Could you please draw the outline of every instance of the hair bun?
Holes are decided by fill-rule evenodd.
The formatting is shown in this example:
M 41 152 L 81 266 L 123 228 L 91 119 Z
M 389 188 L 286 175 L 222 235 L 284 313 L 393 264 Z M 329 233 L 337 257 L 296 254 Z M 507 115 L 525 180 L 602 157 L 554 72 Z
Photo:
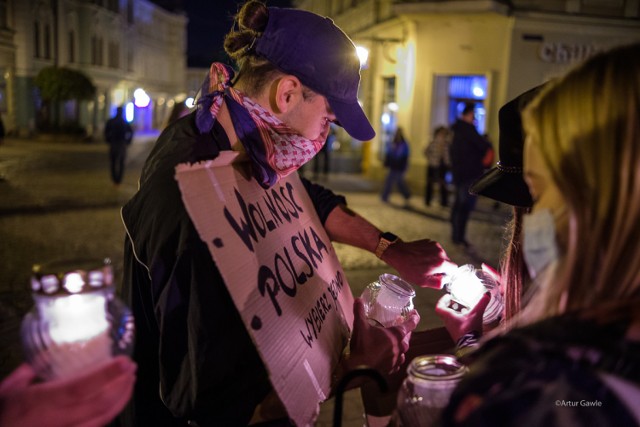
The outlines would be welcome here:
M 226 35 L 224 42 L 224 48 L 226 53 L 235 60 L 237 60 L 244 56 L 249 51 L 256 39 L 263 33 L 266 28 L 269 16 L 267 7 L 263 2 L 252 0 L 244 4 L 235 17 L 235 21 L 238 27 L 237 32 L 235 29 Z
M 264 2 L 252 0 L 243 5 L 238 14 L 236 19 L 241 30 L 249 30 L 258 33 L 264 32 L 268 21 L 268 9 Z

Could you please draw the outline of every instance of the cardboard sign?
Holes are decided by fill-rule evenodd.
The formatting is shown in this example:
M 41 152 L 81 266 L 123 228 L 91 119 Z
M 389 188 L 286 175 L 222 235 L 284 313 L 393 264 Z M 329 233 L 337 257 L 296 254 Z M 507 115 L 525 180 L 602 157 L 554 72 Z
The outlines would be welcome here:
M 223 152 L 214 160 L 193 165 L 181 164 L 176 169 L 176 176 L 185 206 L 201 238 L 205 241 L 241 316 L 269 372 L 272 384 L 292 419 L 299 425 L 312 425 L 319 412 L 319 403 L 328 397 L 332 375 L 353 325 L 353 297 L 333 247 L 297 174 L 293 174 L 266 191 L 248 173 L 249 163 L 240 161 L 236 152 Z

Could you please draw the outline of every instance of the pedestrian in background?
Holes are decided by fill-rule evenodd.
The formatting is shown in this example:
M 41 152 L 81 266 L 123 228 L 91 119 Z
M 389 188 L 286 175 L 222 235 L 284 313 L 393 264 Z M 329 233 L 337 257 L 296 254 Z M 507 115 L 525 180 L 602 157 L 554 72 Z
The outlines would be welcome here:
M 405 200 L 405 206 L 409 206 L 410 192 L 404 178 L 408 165 L 410 151 L 408 143 L 404 136 L 402 128 L 398 127 L 391 143 L 388 147 L 385 157 L 384 165 L 388 170 L 387 176 L 385 181 L 381 198 L 383 202 L 388 202 L 389 195 L 392 191 L 394 186 L 398 188 Z
M 328 177 L 330 169 L 330 155 L 332 148 L 334 142 L 336 138 L 336 134 L 334 129 L 332 125 L 329 131 L 329 135 L 328 135 L 324 145 L 321 149 L 316 155 L 314 159 L 313 172 L 314 170 L 314 180 L 320 180 L 320 175 L 322 172 L 322 177 L 326 180 Z
M 441 207 L 448 207 L 448 191 L 447 187 L 446 176 L 450 169 L 450 155 L 449 151 L 450 141 L 450 130 L 445 126 L 438 126 L 434 132 L 433 138 L 425 148 L 424 153 L 427 158 L 427 166 L 425 200 L 425 205 L 430 206 L 434 191 L 434 187 L 438 187 Z
M 105 140 L 110 146 L 109 156 L 110 160 L 110 169 L 112 181 L 115 185 L 119 185 L 122 181 L 124 172 L 127 150 L 131 142 L 133 135 L 133 131 L 130 125 L 125 119 L 123 115 L 123 107 L 117 107 L 115 116 L 106 122 L 104 134 Z
M 452 240 L 455 245 L 471 246 L 466 239 L 466 227 L 471 213 L 475 207 L 477 196 L 470 194 L 469 189 L 473 182 L 484 173 L 485 166 L 483 162 L 491 146 L 478 132 L 475 126 L 475 104 L 467 103 L 461 115 L 451 128 L 453 135 L 450 151 L 453 180 L 455 187 L 455 199 L 451 214 L 452 234 Z

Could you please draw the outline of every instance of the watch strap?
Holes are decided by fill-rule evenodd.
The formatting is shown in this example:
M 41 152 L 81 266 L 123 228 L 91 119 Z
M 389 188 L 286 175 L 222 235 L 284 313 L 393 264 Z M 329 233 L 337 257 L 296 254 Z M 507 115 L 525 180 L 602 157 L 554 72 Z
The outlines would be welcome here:
M 392 233 L 388 232 L 380 233 L 379 241 L 377 246 L 375 252 L 376 257 L 381 258 L 384 253 L 388 248 L 390 246 L 398 241 L 400 239 Z

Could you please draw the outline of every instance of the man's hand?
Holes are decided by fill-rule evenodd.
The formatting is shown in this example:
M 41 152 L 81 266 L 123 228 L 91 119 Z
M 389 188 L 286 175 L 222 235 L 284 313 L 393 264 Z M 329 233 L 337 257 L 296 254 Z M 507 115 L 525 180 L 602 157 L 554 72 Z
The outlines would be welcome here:
M 366 315 L 363 299 L 356 298 L 354 305 L 354 322 L 350 345 L 350 356 L 347 362 L 348 368 L 352 369 L 358 366 L 364 365 L 378 370 L 384 374 L 395 372 L 405 363 L 405 354 L 408 350 L 412 331 L 417 327 L 420 317 L 416 310 L 411 311 L 404 322 L 396 326 L 384 327 L 372 325 Z
M 442 285 L 441 281 L 445 274 L 453 273 L 458 266 L 454 263 L 450 261 L 448 256 L 439 243 L 426 239 L 408 242 L 399 241 L 388 247 L 382 256 L 382 260 L 395 269 L 402 278 L 417 286 L 437 289 L 441 289 Z

